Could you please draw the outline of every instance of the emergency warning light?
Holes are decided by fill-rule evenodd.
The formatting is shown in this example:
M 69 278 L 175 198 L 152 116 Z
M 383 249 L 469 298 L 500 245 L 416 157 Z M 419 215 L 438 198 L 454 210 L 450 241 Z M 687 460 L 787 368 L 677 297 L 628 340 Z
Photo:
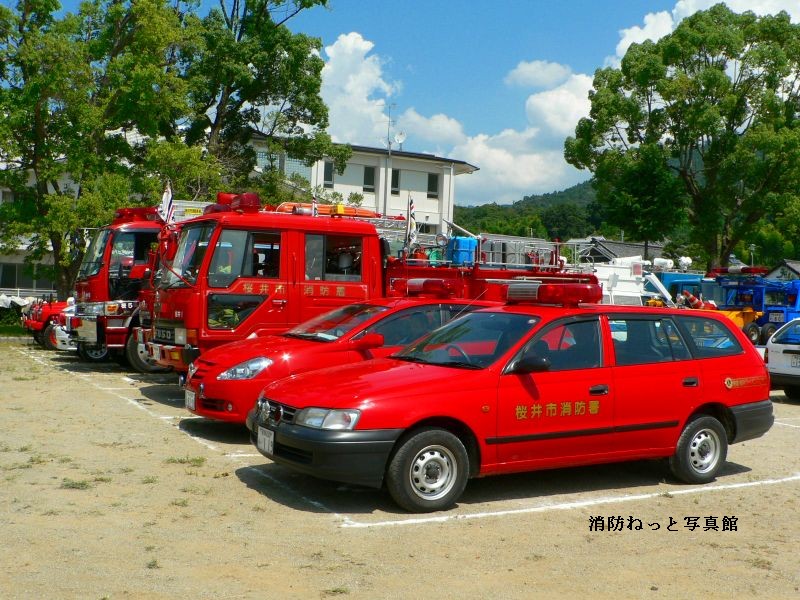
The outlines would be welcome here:
M 589 283 L 556 283 L 521 282 L 509 284 L 507 291 L 507 303 L 525 303 L 548 304 L 570 306 L 576 306 L 582 303 L 596 303 L 602 300 L 602 288 L 599 284 Z

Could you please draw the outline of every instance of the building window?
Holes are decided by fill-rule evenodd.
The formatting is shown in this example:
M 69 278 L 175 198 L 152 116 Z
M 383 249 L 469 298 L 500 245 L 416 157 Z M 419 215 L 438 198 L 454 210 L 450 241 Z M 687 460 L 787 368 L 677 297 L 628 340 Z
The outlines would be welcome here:
M 0 204 L 5 203 L 9 203 L 14 201 L 14 195 L 13 191 L 6 189 L 0 189 Z
M 435 173 L 429 173 L 428 176 L 427 194 L 427 198 L 434 198 L 434 199 L 439 197 L 439 175 Z
M 396 169 L 392 169 L 391 180 L 391 193 L 394 195 L 399 195 L 400 191 L 400 170 Z
M 374 193 L 375 189 L 375 166 L 364 166 L 363 189 L 364 192 Z
M 323 184 L 325 188 L 333 188 L 334 184 L 334 166 L 333 162 L 325 161 L 324 166 L 324 180 Z

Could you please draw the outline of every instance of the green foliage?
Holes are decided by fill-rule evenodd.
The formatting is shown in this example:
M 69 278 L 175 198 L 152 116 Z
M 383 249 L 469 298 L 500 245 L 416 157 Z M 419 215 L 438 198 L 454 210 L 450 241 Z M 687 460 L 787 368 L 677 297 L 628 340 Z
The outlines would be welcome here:
M 544 238 L 544 239 L 584 237 L 592 233 L 596 228 L 588 209 L 595 197 L 595 193 L 590 183 L 586 182 L 563 191 L 539 196 L 527 196 L 522 200 L 510 205 L 490 204 L 472 207 L 456 206 L 454 210 L 455 223 L 474 233 L 487 233 Z
M 200 4 L 194 0 L 89 0 L 81 3 L 77 13 L 62 14 L 56 0 L 29 0 L 12 7 L 0 6 L 0 138 L 0 159 L 8 168 L 0 169 L 0 185 L 14 191 L 16 202 L 0 206 L 0 252 L 17 249 L 20 239 L 28 239 L 29 261 L 37 261 L 51 252 L 54 257 L 53 276 L 62 300 L 71 290 L 86 244 L 86 231 L 109 222 L 116 207 L 159 204 L 165 181 L 170 180 L 176 198 L 209 200 L 222 185 L 230 191 L 277 191 L 275 199 L 288 195 L 277 174 L 250 181 L 256 154 L 249 143 L 256 130 L 269 150 L 312 162 L 327 154 L 341 171 L 351 152 L 347 146 L 334 146 L 326 132 L 328 113 L 320 95 L 322 61 L 319 56 L 320 40 L 290 32 L 284 23 L 302 10 L 328 3 L 324 0 L 251 0 L 231 3 L 223 0 L 203 20 L 195 14 Z
M 603 206 L 610 222 L 643 236 L 671 237 L 681 222 L 657 204 L 659 198 L 677 212 L 686 207 L 689 240 L 712 265 L 726 265 L 730 253 L 757 231 L 760 221 L 781 211 L 800 191 L 800 87 L 796 84 L 800 66 L 800 25 L 792 24 L 787 14 L 759 17 L 749 12 L 737 15 L 721 4 L 683 20 L 673 33 L 657 41 L 631 45 L 619 68 L 602 68 L 595 73 L 590 116 L 580 121 L 573 136 L 565 141 L 565 158 L 573 165 L 593 171 L 598 182 L 598 200 Z

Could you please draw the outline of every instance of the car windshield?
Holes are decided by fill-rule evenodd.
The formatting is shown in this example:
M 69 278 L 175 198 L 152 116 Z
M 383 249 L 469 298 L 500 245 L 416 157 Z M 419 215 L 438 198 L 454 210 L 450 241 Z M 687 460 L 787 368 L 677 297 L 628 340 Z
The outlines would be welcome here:
M 539 319 L 530 315 L 510 313 L 476 311 L 454 320 L 408 347 L 392 356 L 400 360 L 470 369 L 479 369 L 486 368 L 506 353 L 509 349 L 530 332 Z
M 378 314 L 388 311 L 388 307 L 365 304 L 353 304 L 336 309 L 305 322 L 288 331 L 285 335 L 289 337 L 295 337 L 325 341 L 334 341 L 349 333 L 363 323 L 371 319 Z
M 78 277 L 83 278 L 95 275 L 99 272 L 102 266 L 103 256 L 107 241 L 111 233 L 110 229 L 101 229 L 96 234 L 89 246 L 80 265 Z
M 795 322 L 791 322 L 776 332 L 771 341 L 776 344 L 795 345 L 800 345 L 800 321 Z
M 160 287 L 184 286 L 188 283 L 194 284 L 198 274 L 211 237 L 214 230 L 214 222 L 185 228 L 182 232 L 174 258 L 165 271 L 160 283 Z

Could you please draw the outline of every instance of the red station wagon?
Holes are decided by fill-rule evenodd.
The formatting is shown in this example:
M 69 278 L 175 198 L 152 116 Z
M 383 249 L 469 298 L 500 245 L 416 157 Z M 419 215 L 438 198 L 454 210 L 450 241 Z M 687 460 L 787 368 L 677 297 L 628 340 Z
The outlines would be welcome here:
M 477 310 L 451 322 L 394 355 L 357 364 L 303 373 L 267 386 L 248 420 L 252 440 L 261 453 L 275 462 L 320 478 L 375 487 L 385 486 L 396 503 L 413 513 L 446 509 L 457 501 L 470 477 L 667 456 L 674 476 L 687 483 L 705 483 L 714 479 L 726 460 L 728 445 L 762 436 L 774 423 L 767 370 L 754 346 L 728 318 L 710 311 L 586 304 L 600 300 L 600 287 L 588 284 L 527 284 L 510 286 L 506 306 Z

